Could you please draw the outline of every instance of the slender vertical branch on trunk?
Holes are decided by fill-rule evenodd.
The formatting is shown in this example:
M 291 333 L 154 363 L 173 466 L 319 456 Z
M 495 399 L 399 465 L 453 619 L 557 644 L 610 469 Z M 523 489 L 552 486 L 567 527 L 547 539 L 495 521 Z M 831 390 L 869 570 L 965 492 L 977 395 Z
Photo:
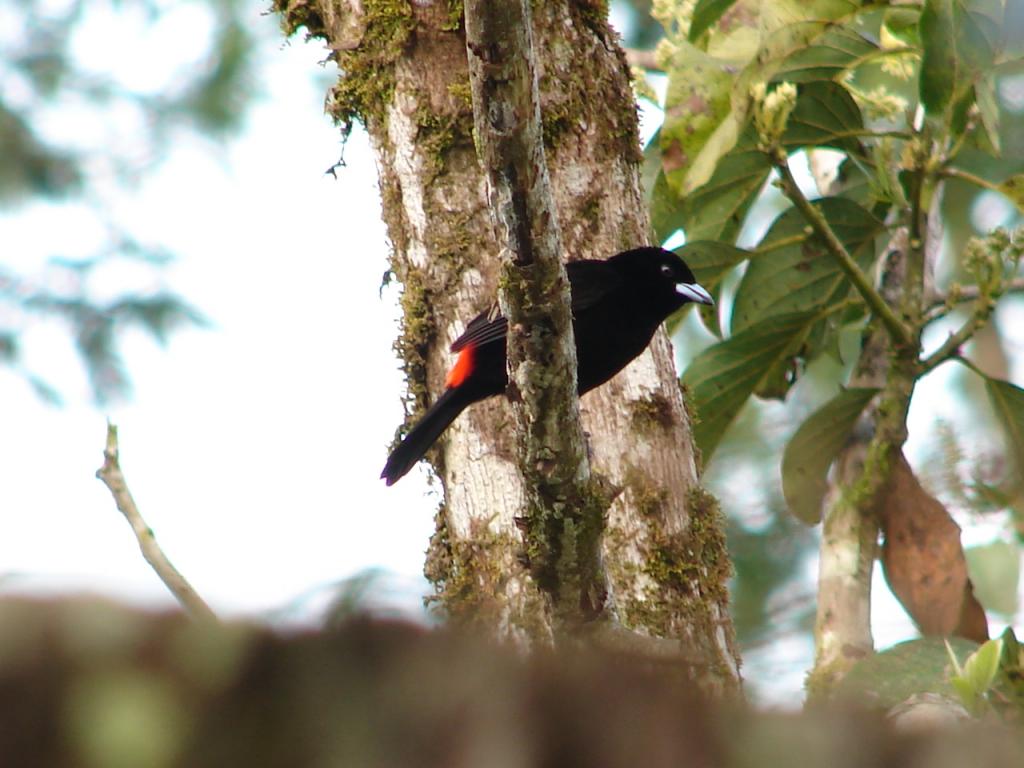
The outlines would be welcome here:
M 810 694 L 827 693 L 857 660 L 874 650 L 870 622 L 871 577 L 878 548 L 879 524 L 875 509 L 907 436 L 906 418 L 920 368 L 919 359 L 922 301 L 923 261 L 941 241 L 937 204 L 929 214 L 927 241 L 922 241 L 919 206 L 912 205 L 906 225 L 897 230 L 887 245 L 877 293 L 887 306 L 898 307 L 911 337 L 909 345 L 900 342 L 879 318 L 868 331 L 851 386 L 874 386 L 882 391 L 862 416 L 850 442 L 837 458 L 828 511 L 825 515 L 819 565 L 819 595 L 815 634 L 815 664 L 808 682 Z
M 529 1 L 496 2 L 469 0 L 465 3 L 467 47 L 477 149 L 488 183 L 491 211 L 502 261 L 499 295 L 502 312 L 509 320 L 508 348 L 510 396 L 521 435 L 520 462 L 526 483 L 524 527 L 531 572 L 555 602 L 557 616 L 581 618 L 601 613 L 606 591 L 598 554 L 606 504 L 592 488 L 578 403 L 576 361 L 569 293 L 557 213 L 553 202 L 543 144 L 537 66 L 533 48 Z
M 815 663 L 808 687 L 812 695 L 817 691 L 826 691 L 856 661 L 873 651 L 870 611 L 872 572 L 878 549 L 879 524 L 872 515 L 867 514 L 853 491 L 865 471 L 865 464 L 878 416 L 877 398 L 862 415 L 847 445 L 836 459 L 833 481 L 824 517 L 819 559 L 818 596 L 815 630 Z M 879 321 L 866 334 L 857 367 L 850 381 L 851 387 L 884 387 L 890 370 L 891 336 Z M 882 298 L 888 302 L 902 287 L 908 235 L 904 228 L 890 240 L 883 270 Z

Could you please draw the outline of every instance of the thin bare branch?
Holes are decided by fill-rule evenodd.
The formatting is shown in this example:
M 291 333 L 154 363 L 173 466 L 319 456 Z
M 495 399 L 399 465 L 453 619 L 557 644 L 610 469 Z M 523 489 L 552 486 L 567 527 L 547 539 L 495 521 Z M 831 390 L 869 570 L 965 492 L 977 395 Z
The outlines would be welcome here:
M 654 51 L 642 49 L 626 48 L 625 52 L 627 60 L 630 66 L 637 67 L 650 71 L 660 72 L 665 70 L 657 63 Z
M 143 556 L 181 605 L 195 618 L 207 621 L 217 621 L 216 615 L 169 560 L 156 541 L 154 534 L 139 512 L 119 464 L 119 449 L 116 425 L 108 423 L 103 465 L 95 474 L 109 489 L 117 506 L 132 527 Z
M 954 294 L 936 294 L 930 297 L 925 318 L 928 323 L 946 315 L 950 309 L 960 304 L 975 301 L 980 297 L 980 289 L 977 285 L 959 286 Z M 1002 289 L 1002 293 L 1017 293 L 1024 292 L 1024 277 L 1019 277 L 1008 281 Z
M 961 347 L 971 339 L 977 330 L 987 322 L 994 308 L 994 301 L 978 298 L 970 315 L 960 328 L 953 332 L 939 348 L 921 362 L 922 372 L 928 372 L 952 357 L 957 356 Z

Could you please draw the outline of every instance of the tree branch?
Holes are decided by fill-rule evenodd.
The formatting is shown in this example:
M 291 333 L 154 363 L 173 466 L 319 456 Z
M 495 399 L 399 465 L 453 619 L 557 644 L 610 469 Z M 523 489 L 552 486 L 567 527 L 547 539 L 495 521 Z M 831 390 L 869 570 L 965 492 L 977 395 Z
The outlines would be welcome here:
M 95 474 L 109 489 L 118 508 L 129 522 L 138 542 L 143 556 L 181 605 L 195 618 L 207 621 L 217 621 L 216 615 L 169 560 L 158 544 L 152 531 L 140 514 L 129 489 L 119 464 L 119 450 L 116 426 L 108 423 L 103 465 Z
M 926 322 L 931 322 L 943 316 L 953 307 L 959 304 L 977 300 L 981 294 L 979 286 L 975 285 L 959 286 L 955 292 L 948 295 L 937 294 L 931 296 L 928 302 L 925 318 Z M 1002 289 L 1002 293 L 1015 293 L 1024 292 L 1024 277 L 1017 277 L 1008 281 Z
M 946 341 L 933 353 L 921 361 L 921 369 L 923 373 L 927 373 L 950 358 L 958 355 L 961 346 L 971 339 L 977 330 L 987 322 L 994 308 L 994 302 L 990 299 L 986 299 L 979 297 L 976 301 L 970 316 L 958 330 L 950 334 Z
M 539 585 L 551 596 L 560 616 L 592 617 L 603 610 L 606 587 L 598 553 L 606 503 L 591 484 L 584 436 L 579 417 L 576 355 L 567 278 L 557 214 L 550 189 L 541 128 L 539 91 L 528 0 L 466 0 L 466 41 L 478 153 L 488 179 L 492 216 L 503 263 L 498 303 L 510 323 L 507 342 L 510 396 L 521 436 L 520 459 L 527 495 L 523 519 L 531 572 Z
M 657 63 L 656 55 L 653 50 L 643 49 L 625 48 L 625 52 L 627 61 L 630 66 L 637 67 L 650 71 L 661 72 L 665 70 Z
M 874 287 L 868 277 L 860 268 L 831 228 L 824 216 L 804 195 L 792 174 L 784 151 L 779 149 L 770 153 L 773 164 L 780 173 L 783 193 L 801 213 L 818 236 L 822 238 L 828 250 L 875 314 L 881 321 L 894 341 L 904 346 L 913 346 L 915 342 L 912 334 Z

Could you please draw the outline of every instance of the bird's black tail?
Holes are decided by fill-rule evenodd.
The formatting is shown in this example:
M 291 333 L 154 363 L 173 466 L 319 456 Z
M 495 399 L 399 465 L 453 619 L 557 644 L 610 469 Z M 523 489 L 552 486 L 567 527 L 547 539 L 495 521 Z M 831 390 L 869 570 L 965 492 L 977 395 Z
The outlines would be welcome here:
M 443 432 L 470 403 L 457 386 L 445 390 L 427 411 L 421 419 L 389 456 L 381 475 L 389 487 L 409 471 L 425 454 Z

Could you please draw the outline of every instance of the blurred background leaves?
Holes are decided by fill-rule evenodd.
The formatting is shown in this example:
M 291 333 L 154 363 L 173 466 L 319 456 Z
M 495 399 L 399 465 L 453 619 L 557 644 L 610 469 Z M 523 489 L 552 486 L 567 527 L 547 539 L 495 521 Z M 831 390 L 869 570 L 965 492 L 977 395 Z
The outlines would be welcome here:
M 254 18 L 258 10 L 250 0 L 108 0 L 8 0 L 0 5 L 0 39 L 5 54 L 0 61 L 0 235 L 0 278 L 0 363 L 27 381 L 39 396 L 56 403 L 66 382 L 50 381 L 27 362 L 23 337 L 30 325 L 58 327 L 81 359 L 94 400 L 102 404 L 130 393 L 130 381 L 119 342 L 126 330 L 140 329 L 162 344 L 176 328 L 203 323 L 202 313 L 168 286 L 163 274 L 174 256 L 137 232 L 117 202 L 158 171 L 172 144 L 198 139 L 213 153 L 244 127 L 246 111 L 256 93 L 258 57 L 262 51 Z M 91 236 L 70 242 L 61 231 L 80 230 L 83 222 Z M 124 54 L 147 58 L 146 67 L 133 68 Z M 126 43 L 115 48 L 103 43 L 113 32 Z M 108 267 L 118 262 L 117 278 Z

